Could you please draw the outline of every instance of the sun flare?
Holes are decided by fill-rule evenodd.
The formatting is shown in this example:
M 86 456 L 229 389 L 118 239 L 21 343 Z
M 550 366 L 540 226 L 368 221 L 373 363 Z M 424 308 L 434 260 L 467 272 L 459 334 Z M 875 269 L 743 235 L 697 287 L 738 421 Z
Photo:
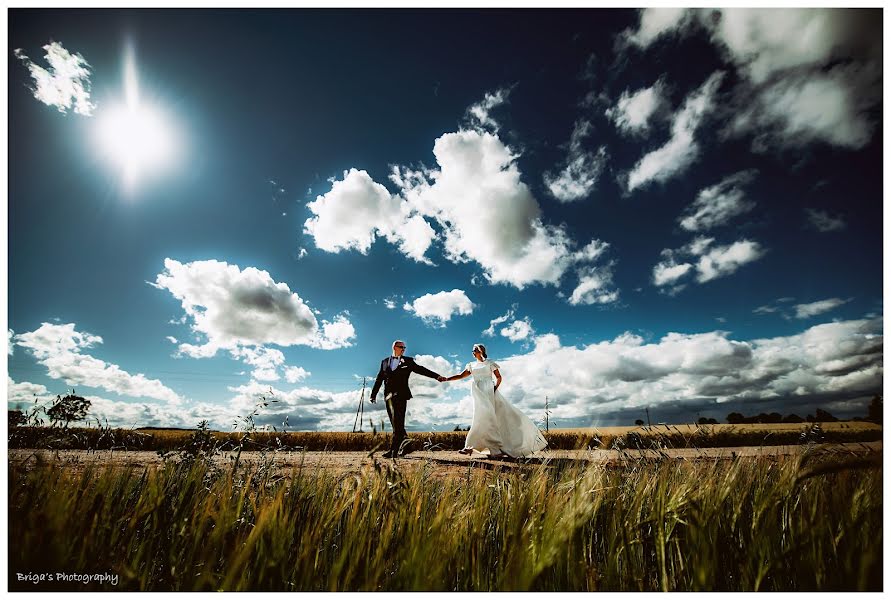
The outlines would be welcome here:
M 131 191 L 145 174 L 157 171 L 174 163 L 179 146 L 175 130 L 166 114 L 156 105 L 147 103 L 140 98 L 140 94 L 133 52 L 129 47 L 125 53 L 124 68 L 124 100 L 105 108 L 98 120 L 98 139 L 101 150 L 108 160 L 119 167 L 125 189 Z

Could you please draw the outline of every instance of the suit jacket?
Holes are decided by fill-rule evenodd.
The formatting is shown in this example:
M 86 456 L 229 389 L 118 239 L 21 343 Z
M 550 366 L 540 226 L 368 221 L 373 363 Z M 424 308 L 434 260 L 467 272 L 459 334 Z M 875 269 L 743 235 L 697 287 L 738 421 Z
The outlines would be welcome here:
M 408 384 L 409 375 L 413 372 L 433 378 L 439 378 L 438 374 L 416 363 L 412 357 L 402 356 L 395 370 L 390 369 L 390 356 L 381 361 L 380 369 L 371 392 L 371 398 L 375 398 L 382 384 L 384 388 L 385 399 L 392 396 L 397 399 L 407 400 L 412 397 Z

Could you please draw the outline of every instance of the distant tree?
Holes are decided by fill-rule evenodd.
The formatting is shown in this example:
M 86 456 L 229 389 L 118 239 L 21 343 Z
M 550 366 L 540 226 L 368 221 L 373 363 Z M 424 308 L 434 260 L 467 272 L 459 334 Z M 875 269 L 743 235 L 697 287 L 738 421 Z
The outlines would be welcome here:
M 870 403 L 868 411 L 868 420 L 880 424 L 882 423 L 882 407 L 883 399 L 881 395 L 875 395 Z
M 45 412 L 51 421 L 64 423 L 65 428 L 70 422 L 84 419 L 91 405 L 90 401 L 82 397 L 74 395 L 73 390 L 72 393 L 65 396 L 66 397 L 57 396 L 53 402 L 53 406 Z
M 21 410 L 8 410 L 8 427 L 10 428 L 18 426 L 23 425 L 28 421 L 24 414 Z
M 456 425 L 453 431 L 458 432 L 462 431 L 462 429 L 460 425 Z
M 810 414 L 809 413 L 806 417 L 806 421 L 810 423 L 814 422 L 815 420 L 814 416 Z
M 709 419 L 705 417 L 700 417 L 697 421 L 698 424 L 703 425 L 707 424 L 709 423 Z
M 635 425 L 638 426 L 642 426 L 644 425 L 644 421 L 640 419 L 638 419 L 635 421 Z
M 793 413 L 782 418 L 782 422 L 787 423 L 802 423 L 805 419 Z
M 727 415 L 727 422 L 731 424 L 739 424 L 745 422 L 745 416 L 738 412 L 734 412 Z
M 821 422 L 834 422 L 839 420 L 835 417 L 828 412 L 818 408 L 816 411 L 816 421 Z
M 714 418 L 709 418 L 708 420 L 708 424 L 719 424 L 719 422 Z
M 768 415 L 768 420 L 765 422 L 770 423 L 781 423 L 782 421 L 782 415 L 777 412 L 773 412 Z

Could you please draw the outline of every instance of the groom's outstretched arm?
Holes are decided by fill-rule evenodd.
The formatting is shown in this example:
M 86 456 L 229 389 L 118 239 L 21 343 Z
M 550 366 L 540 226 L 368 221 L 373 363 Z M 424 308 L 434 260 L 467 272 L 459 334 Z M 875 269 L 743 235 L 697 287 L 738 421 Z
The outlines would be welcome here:
M 383 382 L 385 374 L 384 363 L 382 362 L 379 372 L 377 376 L 371 392 L 370 399 L 371 402 L 376 402 L 376 396 Z
M 435 379 L 439 379 L 440 375 L 418 364 L 413 360 L 411 362 L 413 372 Z

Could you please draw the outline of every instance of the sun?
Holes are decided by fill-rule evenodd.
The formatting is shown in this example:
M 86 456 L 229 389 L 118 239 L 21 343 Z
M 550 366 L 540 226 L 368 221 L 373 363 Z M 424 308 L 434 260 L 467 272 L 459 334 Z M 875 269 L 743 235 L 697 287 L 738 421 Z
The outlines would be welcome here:
M 98 116 L 98 135 L 99 147 L 106 158 L 120 170 L 123 185 L 126 190 L 132 192 L 144 176 L 160 171 L 176 162 L 180 144 L 176 131 L 169 118 L 157 103 L 148 103 L 141 99 L 132 47 L 127 48 L 124 61 L 124 99 L 104 108 Z

